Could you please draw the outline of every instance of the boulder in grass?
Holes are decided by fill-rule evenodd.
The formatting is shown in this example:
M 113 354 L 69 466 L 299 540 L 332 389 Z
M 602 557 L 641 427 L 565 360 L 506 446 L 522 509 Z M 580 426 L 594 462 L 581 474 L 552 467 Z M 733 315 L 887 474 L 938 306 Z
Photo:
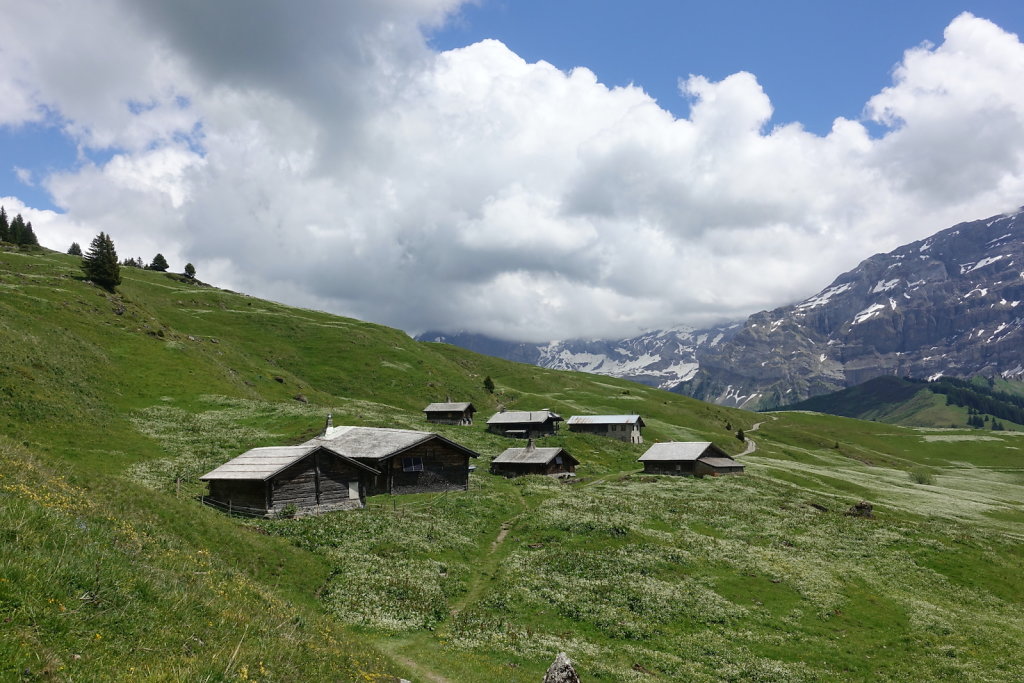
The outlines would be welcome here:
M 556 656 L 554 661 L 547 671 L 542 683 L 580 683 L 580 679 L 566 653 L 562 652 Z
M 873 505 L 866 501 L 862 501 L 848 508 L 846 515 L 868 518 L 873 518 Z

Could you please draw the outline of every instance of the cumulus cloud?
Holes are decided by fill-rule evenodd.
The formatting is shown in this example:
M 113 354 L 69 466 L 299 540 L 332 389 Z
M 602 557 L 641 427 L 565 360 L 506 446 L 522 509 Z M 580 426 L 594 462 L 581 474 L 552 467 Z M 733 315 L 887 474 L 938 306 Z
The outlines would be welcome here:
M 94 0 L 89 3 L 42 0 L 20 5 L 0 18 L 3 35 L 31 36 L 0 47 L 0 72 L 13 90 L 0 111 L 0 125 L 45 120 L 104 158 L 37 178 L 66 213 L 38 214 L 37 235 L 56 249 L 108 230 L 126 255 L 165 254 L 175 268 L 190 260 L 207 279 L 233 289 L 403 327 L 408 331 L 462 329 L 527 340 L 632 334 L 643 328 L 722 321 L 803 298 L 863 258 L 964 220 L 1015 208 L 1024 194 L 1024 47 L 1014 35 L 967 13 L 951 21 L 942 44 L 908 49 L 888 86 L 866 104 L 864 117 L 884 127 L 874 138 L 862 122 L 838 118 L 827 136 L 812 135 L 797 124 L 771 128 L 772 103 L 753 73 L 738 73 L 716 82 L 695 74 L 680 80 L 680 94 L 693 105 L 687 118 L 674 118 L 638 87 L 606 87 L 585 67 L 565 73 L 544 62 L 528 63 L 495 40 L 437 54 L 427 47 L 422 31 L 457 12 L 460 0 L 312 1 L 295 10 L 269 0 L 163 1 Z

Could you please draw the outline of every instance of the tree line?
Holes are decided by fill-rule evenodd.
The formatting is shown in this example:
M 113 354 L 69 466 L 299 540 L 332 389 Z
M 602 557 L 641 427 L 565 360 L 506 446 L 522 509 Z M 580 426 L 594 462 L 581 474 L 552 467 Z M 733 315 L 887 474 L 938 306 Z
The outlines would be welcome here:
M 119 263 L 115 246 L 110 236 L 102 231 L 91 243 L 88 251 L 83 254 L 80 246 L 74 241 L 68 250 L 69 254 L 82 256 L 82 268 L 88 278 L 98 285 L 112 292 L 121 282 L 120 270 L 121 266 L 141 268 L 165 273 L 170 267 L 162 253 L 157 253 L 149 265 L 145 265 L 141 258 L 135 259 L 129 258 Z M 194 279 L 197 271 L 192 263 L 187 263 L 184 269 L 185 278 Z
M 15 216 L 14 219 L 9 219 L 4 207 L 0 205 L 0 242 L 6 242 L 22 246 L 39 246 L 38 240 L 34 232 L 32 225 L 30 221 L 26 222 L 20 213 Z
M 124 266 L 166 272 L 170 267 L 166 259 L 161 253 L 157 253 L 148 265 L 140 258 L 128 258 L 119 262 L 115 246 L 111 236 L 101 231 L 91 242 L 88 251 L 84 252 L 78 242 L 72 242 L 67 251 L 68 254 L 82 257 L 81 267 L 87 278 L 99 286 L 111 291 L 121 284 L 120 268 Z M 4 206 L 0 206 L 0 241 L 21 246 L 38 247 L 39 243 L 30 221 L 25 221 L 20 213 L 13 219 L 9 219 Z M 192 263 L 186 263 L 184 270 L 185 278 L 194 279 L 197 271 Z
M 953 405 L 968 408 L 968 425 L 977 428 L 984 428 L 988 419 L 986 415 L 1024 425 L 1024 397 L 994 389 L 994 380 L 988 379 L 989 388 L 983 387 L 971 381 L 944 376 L 931 382 L 906 378 L 912 382 L 920 382 L 933 392 L 945 396 L 947 405 Z M 990 429 L 997 430 L 1004 429 L 1002 424 L 993 418 Z

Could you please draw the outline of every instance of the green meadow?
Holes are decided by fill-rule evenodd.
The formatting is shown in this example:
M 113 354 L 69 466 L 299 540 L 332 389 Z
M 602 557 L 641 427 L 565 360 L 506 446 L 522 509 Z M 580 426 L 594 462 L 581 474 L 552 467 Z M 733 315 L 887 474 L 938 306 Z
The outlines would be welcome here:
M 0 253 L 0 680 L 111 681 L 538 681 L 558 651 L 568 652 L 585 681 L 891 681 L 924 680 L 1016 681 L 1024 679 L 1024 577 L 1024 433 L 914 428 L 802 412 L 749 413 L 606 377 L 543 370 L 414 340 L 398 330 L 249 297 L 130 267 L 116 295 L 85 282 L 74 257 L 41 251 Z M 296 519 L 237 519 L 198 503 L 200 475 L 250 447 L 302 442 L 319 432 L 329 411 L 335 423 L 435 430 L 481 453 L 467 492 L 370 498 L 366 509 Z M 698 479 L 644 476 L 635 461 L 646 447 L 564 432 L 539 444 L 563 446 L 582 462 L 573 484 L 537 477 L 508 480 L 487 474 L 488 462 L 510 443 L 486 432 L 483 422 L 498 407 L 577 413 L 640 413 L 648 425 L 644 440 L 711 440 L 734 455 L 745 449 L 733 432 L 743 428 L 756 443 L 743 475 Z M 480 410 L 472 427 L 427 426 L 420 409 L 447 396 L 472 402 Z M 845 514 L 860 500 L 875 506 L 871 519 Z

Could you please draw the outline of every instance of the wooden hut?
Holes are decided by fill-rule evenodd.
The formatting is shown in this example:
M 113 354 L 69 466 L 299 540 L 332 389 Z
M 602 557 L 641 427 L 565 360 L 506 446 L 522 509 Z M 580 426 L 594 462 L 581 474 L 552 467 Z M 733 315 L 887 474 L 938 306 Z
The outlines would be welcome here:
M 468 489 L 469 459 L 479 457 L 476 452 L 434 433 L 402 429 L 328 426 L 323 435 L 306 443 L 322 445 L 380 472 L 368 482 L 368 496 L 382 493 L 397 494 L 462 490 Z
M 645 425 L 640 415 L 588 415 L 584 416 L 571 416 L 566 423 L 570 431 L 574 432 L 595 434 L 634 444 L 642 444 L 643 440 L 641 430 Z
M 531 439 L 525 448 L 511 448 L 507 449 L 493 459 L 490 468 L 491 473 L 509 477 L 514 477 L 529 474 L 534 474 L 558 476 L 567 476 L 573 474 L 579 462 L 563 448 L 555 447 L 537 448 Z
M 471 403 L 465 402 L 444 402 L 442 403 L 431 403 L 423 410 L 427 422 L 439 424 L 458 425 L 467 426 L 473 424 L 473 414 L 477 411 Z
M 690 476 L 717 475 L 743 472 L 744 466 L 711 442 L 667 442 L 655 444 L 637 460 L 643 464 L 645 473 Z
M 347 457 L 331 449 L 318 444 L 296 446 L 256 448 L 247 451 L 201 477 L 208 485 L 208 495 L 203 498 L 205 502 L 242 514 L 270 517 L 290 505 L 294 505 L 296 514 L 311 514 L 333 510 L 364 507 L 368 482 L 380 474 L 376 469 Z
M 562 422 L 563 418 L 550 410 L 545 409 L 537 411 L 504 411 L 497 413 L 489 419 L 487 423 L 489 432 L 513 438 L 537 438 L 554 435 L 558 428 L 558 422 Z

